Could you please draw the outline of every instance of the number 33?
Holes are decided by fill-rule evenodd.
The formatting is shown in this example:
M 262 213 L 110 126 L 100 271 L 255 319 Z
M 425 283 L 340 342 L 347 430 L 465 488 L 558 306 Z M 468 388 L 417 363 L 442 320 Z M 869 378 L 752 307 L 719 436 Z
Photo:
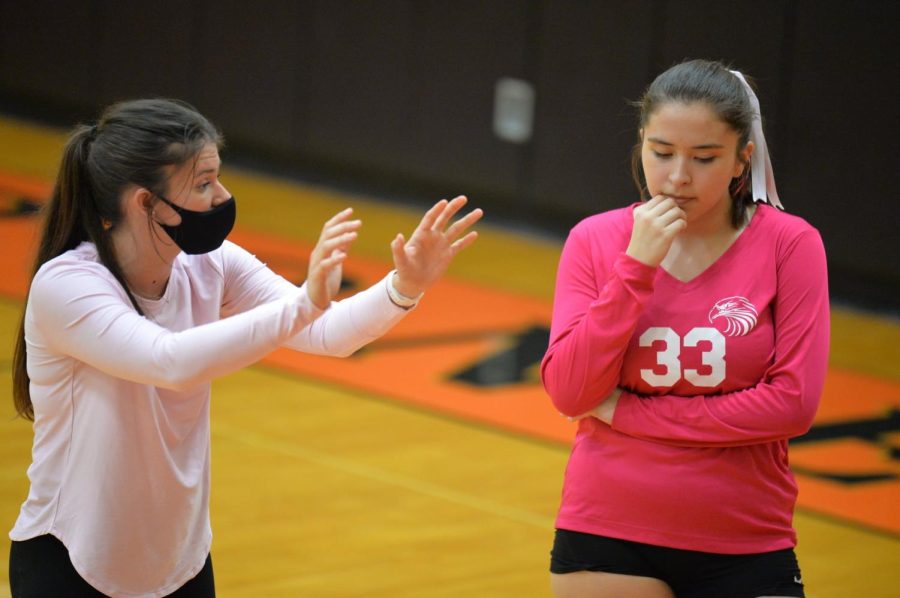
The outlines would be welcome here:
M 651 369 L 641 369 L 641 378 L 651 386 L 671 387 L 682 378 L 682 369 L 679 357 L 682 345 L 682 340 L 675 331 L 667 327 L 651 327 L 640 336 L 639 343 L 641 347 L 651 347 L 654 342 L 661 341 L 665 344 L 664 348 L 657 352 L 657 364 L 665 367 L 665 373 L 657 374 Z M 684 347 L 695 347 L 702 341 L 708 341 L 711 345 L 710 349 L 702 353 L 702 363 L 712 369 L 709 374 L 700 374 L 696 369 L 683 369 L 683 375 L 685 380 L 698 387 L 714 387 L 723 381 L 726 375 L 725 352 L 725 338 L 717 329 L 708 327 L 698 327 L 690 330 L 683 340 Z

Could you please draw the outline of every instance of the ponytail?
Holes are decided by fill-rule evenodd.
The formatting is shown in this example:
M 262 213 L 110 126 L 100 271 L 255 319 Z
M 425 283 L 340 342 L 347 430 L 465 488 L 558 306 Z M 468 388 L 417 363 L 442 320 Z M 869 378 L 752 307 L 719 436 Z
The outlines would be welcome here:
M 170 99 L 143 99 L 121 102 L 108 107 L 95 126 L 80 125 L 74 131 L 65 146 L 53 194 L 43 212 L 43 224 L 32 276 L 47 262 L 84 242 L 95 244 L 99 260 L 121 285 L 137 313 L 144 315 L 128 285 L 116 255 L 110 231 L 120 224 L 122 216 L 121 196 L 131 185 L 153 190 L 165 188 L 168 167 L 177 167 L 193 159 L 207 143 L 221 144 L 221 133 L 189 104 Z M 32 421 L 34 412 L 29 389 L 30 382 L 27 371 L 24 314 L 19 327 L 13 359 L 13 397 L 17 414 Z
M 80 125 L 71 136 L 64 147 L 60 168 L 50 200 L 42 211 L 42 222 L 39 245 L 31 274 L 31 280 L 45 263 L 86 241 L 95 243 L 101 263 L 105 265 L 123 287 L 138 313 L 143 313 L 129 289 L 114 254 L 111 237 L 103 227 L 103 217 L 99 214 L 90 179 L 88 161 L 91 144 L 96 139 L 97 127 Z M 27 372 L 27 356 L 25 336 L 25 316 L 24 311 L 18 328 L 12 363 L 14 406 L 18 416 L 34 421 L 34 413 L 30 393 L 30 379 Z
M 90 127 L 81 126 L 74 132 L 65 145 L 59 171 L 50 201 L 42 211 L 42 222 L 39 247 L 31 274 L 32 279 L 43 264 L 75 246 L 87 237 L 84 230 L 77 203 L 89 186 L 87 180 L 86 158 L 91 140 Z M 35 419 L 30 394 L 30 381 L 27 371 L 27 360 L 25 334 L 25 316 L 24 311 L 20 322 L 12 361 L 14 406 L 18 415 L 29 420 Z

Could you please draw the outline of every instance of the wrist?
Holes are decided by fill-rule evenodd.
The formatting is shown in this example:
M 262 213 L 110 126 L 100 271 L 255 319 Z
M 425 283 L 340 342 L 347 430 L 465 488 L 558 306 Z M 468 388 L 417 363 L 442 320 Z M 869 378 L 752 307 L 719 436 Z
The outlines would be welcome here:
M 607 424 L 611 425 L 622 390 L 617 387 L 604 401 L 599 408 L 599 419 Z
M 646 255 L 644 255 L 642 251 L 633 248 L 629 246 L 624 253 L 633 260 L 643 265 L 651 268 L 655 268 L 659 266 L 659 262 Z
M 411 298 L 420 297 L 424 292 L 421 286 L 411 285 L 400 273 L 397 269 L 394 269 L 391 278 L 391 282 L 395 290 L 401 295 Z
M 417 304 L 424 294 L 424 292 L 420 292 L 416 294 L 412 293 L 408 294 L 404 291 L 410 292 L 405 287 L 402 292 L 398 286 L 398 274 L 395 269 L 386 279 L 386 286 L 389 299 L 397 306 L 408 310 Z

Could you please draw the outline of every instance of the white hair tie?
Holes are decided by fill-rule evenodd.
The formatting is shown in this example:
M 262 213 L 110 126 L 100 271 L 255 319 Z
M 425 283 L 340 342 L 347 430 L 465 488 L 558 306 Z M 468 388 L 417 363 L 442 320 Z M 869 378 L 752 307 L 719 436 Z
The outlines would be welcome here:
M 752 197 L 755 202 L 768 202 L 779 209 L 784 210 L 777 193 L 771 161 L 762 127 L 760 103 L 755 93 L 742 74 L 738 71 L 732 70 L 731 72 L 741 81 L 749 97 L 752 107 L 755 111 L 749 141 L 753 141 L 755 148 L 751 156 Z

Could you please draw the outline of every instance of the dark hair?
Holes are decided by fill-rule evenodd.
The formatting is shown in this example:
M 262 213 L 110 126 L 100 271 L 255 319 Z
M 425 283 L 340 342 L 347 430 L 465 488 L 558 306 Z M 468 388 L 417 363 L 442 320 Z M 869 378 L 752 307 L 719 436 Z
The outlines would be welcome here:
M 166 99 L 141 99 L 114 104 L 105 110 L 95 126 L 80 125 L 76 127 L 65 145 L 58 174 L 50 200 L 43 210 L 43 223 L 38 250 L 31 277 L 35 275 L 43 264 L 87 240 L 95 245 L 100 260 L 122 286 L 138 313 L 143 313 L 128 286 L 115 254 L 110 232 L 122 219 L 121 198 L 128 187 L 134 185 L 156 192 L 167 188 L 167 166 L 180 166 L 195 158 L 207 143 L 222 144 L 221 133 L 188 103 Z M 17 413 L 30 421 L 34 416 L 27 371 L 23 313 L 13 358 L 13 397 Z
M 753 108 L 749 97 L 740 80 L 721 62 L 702 60 L 689 60 L 673 66 L 658 76 L 647 88 L 639 101 L 634 103 L 639 112 L 639 130 L 644 128 L 652 115 L 664 105 L 675 102 L 685 104 L 702 103 L 706 105 L 738 135 L 737 151 L 739 160 L 744 161 L 740 152 L 746 145 L 749 139 L 753 120 L 759 116 Z M 729 189 L 732 200 L 731 222 L 737 229 L 745 222 L 747 209 L 752 202 L 750 181 L 750 166 L 747 162 L 741 176 L 732 180 Z M 647 191 L 641 180 L 641 139 L 632 149 L 631 162 L 632 178 L 642 197 L 647 199 Z

